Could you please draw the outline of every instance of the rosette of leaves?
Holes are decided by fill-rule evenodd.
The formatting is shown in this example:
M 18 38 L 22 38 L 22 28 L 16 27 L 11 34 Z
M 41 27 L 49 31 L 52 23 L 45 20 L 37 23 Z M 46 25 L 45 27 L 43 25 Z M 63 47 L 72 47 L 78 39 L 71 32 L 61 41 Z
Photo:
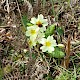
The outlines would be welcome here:
M 46 29 L 45 34 L 45 36 L 46 38 L 51 35 L 53 35 L 53 34 L 55 30 L 55 25 L 54 24 L 50 26 Z

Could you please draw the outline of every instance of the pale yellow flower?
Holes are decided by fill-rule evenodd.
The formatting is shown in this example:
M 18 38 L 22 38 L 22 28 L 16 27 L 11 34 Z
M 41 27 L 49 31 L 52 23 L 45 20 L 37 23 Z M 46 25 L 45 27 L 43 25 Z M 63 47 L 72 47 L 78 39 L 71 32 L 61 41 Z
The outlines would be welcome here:
M 54 47 L 57 46 L 56 42 L 57 41 L 53 39 L 53 36 L 48 36 L 47 40 L 46 38 L 42 38 L 42 40 L 40 42 L 43 46 L 39 48 L 43 51 L 41 52 L 44 52 L 48 51 L 50 54 L 53 50 L 54 52 Z
M 47 19 L 44 19 L 44 17 L 42 14 L 38 15 L 38 18 L 33 17 L 33 19 L 32 17 L 30 22 L 33 24 L 38 26 L 39 28 L 40 26 L 40 31 L 45 31 L 46 29 L 46 25 L 47 27 L 48 23 Z
M 39 26 L 38 28 L 35 24 L 34 26 L 27 27 L 26 36 L 27 36 L 31 37 L 29 38 L 33 40 L 34 38 L 35 40 L 38 34 L 39 28 Z
M 40 32 L 39 30 L 36 40 L 38 41 L 38 44 L 41 40 L 41 39 L 45 37 L 45 33 L 44 32 Z
M 29 42 L 29 46 L 32 48 L 34 46 L 36 46 L 37 41 L 33 39 L 34 40 L 29 39 L 28 42 Z

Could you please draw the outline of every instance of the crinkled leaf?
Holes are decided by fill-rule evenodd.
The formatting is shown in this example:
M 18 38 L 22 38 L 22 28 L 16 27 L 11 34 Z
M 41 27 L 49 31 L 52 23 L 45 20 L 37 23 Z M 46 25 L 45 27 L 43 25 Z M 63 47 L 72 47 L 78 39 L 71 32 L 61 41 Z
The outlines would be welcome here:
M 50 26 L 49 26 L 45 32 L 45 37 L 49 37 L 48 36 L 53 34 L 55 29 L 55 25 L 54 24 Z
M 22 25 L 22 31 L 25 32 L 26 30 L 27 23 L 29 22 L 27 17 L 28 16 L 24 15 L 22 17 L 22 23 L 23 27 Z
M 60 36 L 63 35 L 64 31 L 62 27 L 59 27 L 58 26 L 57 31 Z
M 27 25 L 27 22 L 29 22 L 27 16 L 25 15 L 22 16 L 22 21 L 25 26 Z
M 63 58 L 65 55 L 65 54 L 59 47 L 56 47 L 54 51 L 52 53 L 48 53 L 52 56 L 51 57 L 59 58 Z

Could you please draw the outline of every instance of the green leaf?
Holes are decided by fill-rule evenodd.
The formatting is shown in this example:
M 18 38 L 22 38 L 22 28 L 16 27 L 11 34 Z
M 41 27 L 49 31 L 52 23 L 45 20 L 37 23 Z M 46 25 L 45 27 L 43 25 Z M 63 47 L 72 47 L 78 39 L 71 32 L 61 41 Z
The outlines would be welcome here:
M 55 47 L 55 50 L 51 53 L 49 53 L 51 57 L 59 58 L 63 58 L 65 55 L 65 54 L 59 47 Z
M 22 25 L 22 31 L 25 32 L 26 32 L 26 27 L 28 22 L 29 22 L 27 17 L 28 16 L 24 15 L 22 17 L 22 23 L 23 27 Z
M 26 28 L 27 22 L 29 22 L 27 16 L 25 15 L 22 16 L 22 21 Z
M 62 27 L 59 27 L 58 26 L 57 31 L 60 36 L 63 35 L 64 31 Z
M 55 30 L 55 25 L 54 24 L 50 26 L 49 26 L 45 32 L 45 37 L 49 37 L 48 36 L 53 34 Z
M 27 26 L 33 26 L 33 24 L 29 23 L 27 23 Z

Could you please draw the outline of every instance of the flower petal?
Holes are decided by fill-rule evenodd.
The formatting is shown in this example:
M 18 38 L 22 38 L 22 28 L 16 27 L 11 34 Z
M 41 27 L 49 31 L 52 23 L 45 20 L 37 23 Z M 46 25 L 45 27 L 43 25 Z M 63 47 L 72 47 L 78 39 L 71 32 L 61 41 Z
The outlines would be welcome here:
M 44 33 L 39 31 L 37 38 L 37 42 L 38 40 L 39 44 L 42 39 L 43 37 L 44 39 L 45 35 Z
M 31 18 L 31 21 L 29 21 L 33 24 L 36 24 L 37 19 L 35 17 Z
M 29 31 L 26 31 L 26 36 L 30 36 L 29 33 Z
M 46 52 L 47 50 L 48 49 L 44 46 L 43 46 L 39 48 L 43 51 L 41 52 Z
M 40 30 L 42 32 L 46 31 L 46 27 L 41 27 Z
M 43 27 L 46 27 L 48 24 L 49 23 L 43 23 Z
M 53 40 L 52 42 L 51 40 L 52 46 L 57 46 L 56 40 Z
M 44 16 L 41 14 L 39 15 L 38 16 L 38 20 L 43 20 Z
M 30 47 L 36 46 L 36 41 L 32 39 L 29 39 L 29 43 Z
M 46 41 L 45 37 L 44 39 L 43 37 L 40 42 L 40 43 L 44 45 Z
M 49 47 L 48 50 L 49 53 L 53 53 L 51 52 L 54 51 L 54 47 Z

